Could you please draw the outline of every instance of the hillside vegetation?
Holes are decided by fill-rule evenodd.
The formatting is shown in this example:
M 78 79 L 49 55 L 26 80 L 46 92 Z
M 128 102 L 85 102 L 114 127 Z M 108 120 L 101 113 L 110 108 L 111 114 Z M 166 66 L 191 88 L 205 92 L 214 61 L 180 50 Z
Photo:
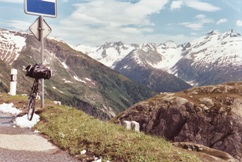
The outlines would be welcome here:
M 110 123 L 111 122 L 97 120 L 81 111 L 71 107 L 54 105 L 52 101 L 47 101 L 46 106 L 43 110 L 39 111 L 42 120 L 36 125 L 35 129 L 37 129 L 47 137 L 52 142 L 64 150 L 66 150 L 72 155 L 82 161 L 91 161 L 95 159 L 92 157 L 102 158 L 105 162 L 106 160 L 115 161 L 129 161 L 133 162 L 142 161 L 156 162 L 161 161 L 188 161 L 195 162 L 200 161 L 199 158 L 181 149 L 174 147 L 168 142 L 161 138 L 149 136 L 144 134 L 125 129 L 123 127 Z M 22 107 L 27 101 L 27 97 L 19 96 L 9 96 L 5 94 L 0 94 L 1 96 L 0 103 L 7 102 L 5 103 L 13 102 L 16 107 Z M 81 154 L 83 150 L 87 150 L 85 154 Z
M 127 108 L 138 102 L 157 94 L 147 87 L 138 84 L 130 80 L 119 73 L 107 67 L 86 55 L 73 49 L 66 43 L 52 39 L 45 39 L 44 64 L 52 69 L 52 77 L 48 80 L 45 81 L 45 92 L 46 98 L 53 100 L 59 100 L 63 104 L 74 107 L 81 110 L 90 115 L 103 120 L 107 120 L 113 117 Z M 0 78 L 0 92 L 9 92 L 10 72 L 12 68 L 18 69 L 17 84 L 17 94 L 29 93 L 31 86 L 33 83 L 33 79 L 26 77 L 24 70 L 26 66 L 35 64 L 36 63 L 40 63 L 41 59 L 40 48 L 40 43 L 34 36 L 17 32 L 10 32 L 0 29 L 0 34 L 5 40 L 0 42 L 0 46 L 4 47 L 0 52 L 0 65 L 1 69 Z M 18 42 L 14 43 L 14 36 L 21 37 L 23 42 L 27 44 L 17 51 L 8 49 L 9 46 L 14 47 Z

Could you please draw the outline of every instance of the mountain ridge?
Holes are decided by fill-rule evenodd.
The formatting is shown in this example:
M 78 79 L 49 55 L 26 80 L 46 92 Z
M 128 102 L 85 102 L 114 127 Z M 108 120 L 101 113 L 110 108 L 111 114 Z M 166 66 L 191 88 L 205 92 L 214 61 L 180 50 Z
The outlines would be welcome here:
M 242 38 L 240 33 L 237 33 L 233 30 L 228 31 L 223 33 L 213 30 L 203 36 L 193 40 L 193 41 L 177 45 L 176 43 L 171 40 L 160 44 L 152 43 L 145 43 L 133 46 L 125 45 L 133 48 L 125 54 L 117 51 L 118 45 L 126 46 L 121 42 L 110 42 L 102 52 L 98 47 L 86 52 L 86 54 L 109 67 L 118 71 L 125 75 L 127 72 L 133 70 L 129 68 L 136 65 L 148 68 L 152 71 L 153 68 L 169 73 L 191 85 L 195 86 L 215 84 L 232 81 L 238 81 L 242 80 L 242 76 L 239 69 L 242 65 L 242 57 L 239 51 L 242 51 Z M 102 56 L 97 54 L 104 52 L 105 50 L 105 55 Z M 230 71 L 232 77 L 227 77 Z M 75 49 L 82 50 L 80 46 Z M 152 90 L 163 91 L 160 89 L 154 89 Z M 127 56 L 131 57 L 127 61 Z M 121 62 L 125 62 L 121 67 Z M 132 62 L 132 65 L 128 63 L 127 62 Z M 160 83 L 160 80 L 155 81 Z M 119 53 L 118 57 L 115 56 Z M 133 59 L 133 61 L 129 60 Z
M 52 69 L 52 76 L 50 80 L 45 81 L 45 91 L 46 97 L 55 100 L 59 100 L 64 104 L 76 107 L 93 116 L 100 119 L 109 119 L 133 104 L 146 98 L 152 97 L 155 93 L 148 88 L 133 82 L 125 77 L 88 56 L 80 52 L 75 50 L 65 42 L 46 38 L 45 41 L 44 64 Z M 3 71 L 0 76 L 0 90 L 6 92 L 9 87 L 9 77 L 11 68 L 18 69 L 18 76 L 17 93 L 29 93 L 33 80 L 25 76 L 25 72 L 24 70 L 27 65 L 39 63 L 41 59 L 40 48 L 40 43 L 34 36 L 27 33 L 22 33 L 0 29 L 0 45 L 1 49 L 0 54 L 1 61 L 0 62 Z M 21 48 L 17 48 L 18 43 L 22 44 Z M 12 46 L 11 42 L 14 42 Z

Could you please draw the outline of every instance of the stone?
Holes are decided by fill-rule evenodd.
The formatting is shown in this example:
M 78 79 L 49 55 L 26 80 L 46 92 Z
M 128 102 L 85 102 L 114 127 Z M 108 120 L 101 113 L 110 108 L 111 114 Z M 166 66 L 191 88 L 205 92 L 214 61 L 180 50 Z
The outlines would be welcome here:
M 122 122 L 124 127 L 127 129 L 131 129 L 131 122 L 130 121 L 126 121 L 126 120 Z
M 126 129 L 130 129 L 134 130 L 138 132 L 140 132 L 140 124 L 138 122 L 134 121 L 130 121 L 125 120 L 121 122 L 123 123 L 122 124 Z
M 131 128 L 136 131 L 139 132 L 140 132 L 140 124 L 139 123 L 135 121 L 131 121 Z
M 242 88 L 241 84 L 232 84 L 229 86 L 225 84 L 223 85 L 199 87 L 176 93 L 168 94 L 163 93 L 158 96 L 155 96 L 153 100 L 149 99 L 136 104 L 128 109 L 118 116 L 117 120 L 122 121 L 136 121 L 140 126 L 140 131 L 144 132 L 144 133 L 156 136 L 160 136 L 172 142 L 190 142 L 202 145 L 225 152 L 231 155 L 239 161 L 242 161 L 242 96 L 239 94 L 242 92 Z M 190 147 L 189 149 L 201 150 L 204 148 L 196 148 Z

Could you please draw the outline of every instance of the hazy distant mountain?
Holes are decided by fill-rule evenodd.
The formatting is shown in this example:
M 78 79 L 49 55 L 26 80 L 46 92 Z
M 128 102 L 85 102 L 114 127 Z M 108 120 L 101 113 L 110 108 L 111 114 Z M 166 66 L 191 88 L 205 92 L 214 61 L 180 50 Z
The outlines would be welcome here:
M 142 84 L 147 86 L 155 91 L 160 92 L 175 92 L 190 88 L 191 86 L 182 80 L 164 70 L 160 68 L 155 68 L 163 58 L 162 57 L 158 52 L 154 52 L 149 44 L 147 44 L 147 49 L 141 48 L 143 49 L 138 49 L 131 52 L 125 57 L 120 61 L 115 63 L 115 65 L 114 69 L 118 71 L 132 80 L 136 81 Z M 170 66 L 168 62 L 166 66 Z M 150 52 L 150 54 L 146 53 Z
M 107 43 L 101 47 L 97 47 L 85 52 L 88 55 L 102 63 L 120 72 L 133 80 L 135 80 L 157 91 L 178 91 L 190 87 L 185 83 L 181 83 L 184 81 L 192 85 L 204 85 L 215 84 L 232 81 L 242 81 L 242 75 L 241 71 L 242 61 L 242 36 L 232 30 L 224 33 L 212 31 L 202 37 L 199 38 L 190 42 L 179 45 L 175 44 L 172 40 L 161 44 L 149 43 L 138 45 L 127 45 L 121 42 L 117 42 Z M 171 83 L 171 76 L 168 80 L 164 75 L 168 75 L 167 73 L 174 75 L 173 80 Z M 151 77 L 153 72 L 156 74 L 156 78 L 150 78 L 150 81 L 143 81 L 149 79 L 145 77 Z M 77 46 L 78 50 L 83 51 L 82 46 Z M 161 82 L 167 84 L 158 86 Z M 175 89 L 169 89 L 175 87 Z
M 224 33 L 220 33 L 213 31 L 200 38 L 189 43 L 184 46 L 182 53 L 183 58 L 178 61 L 175 66 L 171 69 L 173 74 L 182 79 L 193 83 L 199 85 L 204 85 L 215 84 L 232 81 L 241 81 L 242 79 L 241 66 L 242 68 L 242 38 L 240 34 L 235 32 L 233 30 Z
M 108 119 L 137 102 L 148 98 L 156 94 L 146 87 L 142 86 L 135 82 L 131 81 L 127 78 L 86 55 L 73 49 L 67 44 L 65 42 L 53 39 L 45 39 L 45 47 L 44 64 L 51 67 L 53 75 L 50 80 L 45 80 L 46 98 L 54 100 L 59 100 L 64 104 L 71 105 L 83 110 L 87 113 L 101 119 Z M 24 33 L 17 32 L 0 29 L 0 64 L 1 68 L 0 79 L 0 92 L 8 92 L 9 88 L 10 74 L 10 69 L 14 68 L 18 69 L 18 74 L 17 93 L 28 93 L 32 87 L 33 80 L 25 76 L 24 68 L 28 65 L 41 62 L 40 49 L 40 42 L 31 35 Z
M 173 75 L 168 73 L 169 69 L 174 65 L 174 60 L 178 60 L 180 58 L 177 54 L 179 53 L 179 48 L 177 50 L 175 43 L 171 41 L 165 43 L 158 46 L 156 44 L 148 43 L 140 45 L 135 44 L 127 45 L 121 42 L 115 42 L 105 43 L 103 46 L 95 48 L 87 48 L 82 46 L 78 46 L 77 49 L 87 54 L 91 57 L 106 65 L 107 66 L 116 70 L 130 79 L 138 82 L 158 92 L 165 91 L 170 92 L 179 91 L 190 88 L 191 86 L 182 80 Z M 164 57 L 159 53 L 173 53 Z

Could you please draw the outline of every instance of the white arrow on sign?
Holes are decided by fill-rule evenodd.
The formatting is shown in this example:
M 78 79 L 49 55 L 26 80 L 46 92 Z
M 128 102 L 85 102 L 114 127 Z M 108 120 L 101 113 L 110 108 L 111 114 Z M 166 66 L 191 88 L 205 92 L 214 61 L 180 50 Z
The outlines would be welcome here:
M 42 27 L 41 29 L 40 22 L 41 24 L 40 20 L 40 16 L 39 18 L 37 18 L 35 22 L 29 27 L 29 29 L 40 42 L 40 30 L 42 30 L 43 38 L 47 37 L 51 32 L 52 31 L 50 27 L 45 21 L 43 18 L 43 22 Z

